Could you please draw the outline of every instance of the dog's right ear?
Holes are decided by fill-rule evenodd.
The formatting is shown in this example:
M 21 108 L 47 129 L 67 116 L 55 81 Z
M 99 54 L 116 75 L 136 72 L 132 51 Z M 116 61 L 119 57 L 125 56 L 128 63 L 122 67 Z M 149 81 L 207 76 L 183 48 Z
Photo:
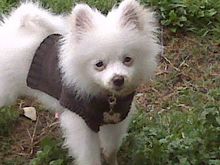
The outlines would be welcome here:
M 87 5 L 83 4 L 80 4 L 76 5 L 72 12 L 72 19 L 74 19 L 72 27 L 73 34 L 75 37 L 77 42 L 79 42 L 87 32 L 91 31 L 94 27 L 94 25 L 92 21 L 93 17 L 93 13 L 94 11 Z

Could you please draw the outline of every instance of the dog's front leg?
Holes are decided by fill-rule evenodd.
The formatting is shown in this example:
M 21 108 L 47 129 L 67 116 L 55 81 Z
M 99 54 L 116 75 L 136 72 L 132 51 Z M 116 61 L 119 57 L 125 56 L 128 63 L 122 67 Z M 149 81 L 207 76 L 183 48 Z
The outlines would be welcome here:
M 99 137 L 101 142 L 101 146 L 104 157 L 104 160 L 110 165 L 118 165 L 117 158 L 117 152 L 122 142 L 122 140 L 125 134 L 126 134 L 130 119 L 130 117 L 129 115 L 126 119 L 121 122 L 117 124 L 105 125 L 100 128 Z
M 101 165 L 101 161 L 100 146 L 99 141 L 98 134 L 94 132 L 89 128 L 81 117 L 74 113 L 67 110 L 62 113 L 60 118 L 61 120 L 61 126 L 64 134 L 65 140 L 65 146 L 69 148 L 69 152 L 74 159 L 75 159 L 75 163 L 78 165 Z

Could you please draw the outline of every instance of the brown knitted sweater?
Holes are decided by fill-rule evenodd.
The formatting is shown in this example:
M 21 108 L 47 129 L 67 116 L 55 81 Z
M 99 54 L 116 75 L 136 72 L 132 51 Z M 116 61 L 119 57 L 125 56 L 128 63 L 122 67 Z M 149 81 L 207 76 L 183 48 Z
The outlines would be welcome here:
M 52 34 L 44 40 L 36 51 L 35 55 L 32 62 L 27 78 L 27 84 L 30 88 L 42 91 L 58 100 L 62 106 L 77 114 L 84 119 L 86 123 L 93 131 L 98 132 L 101 126 L 105 124 L 115 124 L 125 119 L 129 112 L 131 104 L 133 99 L 134 93 L 122 98 L 116 98 L 116 102 L 111 111 L 110 112 L 109 96 L 97 96 L 89 98 L 85 98 L 77 96 L 75 91 L 73 87 L 67 87 L 63 85 L 60 70 L 58 66 L 58 57 L 60 44 L 59 41 L 62 36 L 57 34 Z

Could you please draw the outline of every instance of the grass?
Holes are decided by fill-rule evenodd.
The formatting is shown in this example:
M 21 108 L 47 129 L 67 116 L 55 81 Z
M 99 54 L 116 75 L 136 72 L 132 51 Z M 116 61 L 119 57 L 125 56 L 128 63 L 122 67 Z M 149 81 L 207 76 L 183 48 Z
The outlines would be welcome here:
M 166 26 L 170 28 L 170 30 L 174 32 L 179 31 L 191 31 L 197 34 L 205 36 L 209 33 L 214 34 L 218 33 L 220 18 L 219 20 L 220 12 L 219 14 L 220 8 L 220 1 L 216 0 L 162 0 L 164 1 L 158 0 L 141 0 L 144 2 L 156 7 L 160 14 L 161 24 Z
M 19 116 L 19 112 L 14 109 L 14 107 L 5 107 L 1 109 L 0 110 L 0 116 L 1 116 L 0 120 L 0 124 L 1 128 L 0 131 L 0 135 L 6 135 L 10 133 L 10 129 L 14 127 L 12 126 L 14 126 L 16 121 Z
M 161 17 L 161 22 L 164 26 L 163 41 L 165 48 L 163 54 L 158 57 L 159 65 L 156 74 L 155 80 L 147 84 L 143 84 L 138 90 L 139 94 L 136 99 L 137 105 L 139 111 L 130 126 L 128 134 L 119 153 L 119 165 L 143 165 L 147 164 L 154 165 L 220 165 L 220 56 L 219 33 L 215 32 L 220 23 L 219 18 L 219 2 L 214 0 L 203 1 L 171 0 L 157 1 L 159 0 L 142 0 L 142 3 L 153 5 Z M 67 156 L 67 152 L 61 148 L 62 140 L 58 124 L 53 115 L 48 112 L 43 110 L 39 105 L 28 100 L 24 100 L 26 104 L 34 104 L 39 109 L 37 122 L 32 122 L 20 116 L 17 111 L 19 103 L 12 107 L 7 107 L 0 110 L 0 164 L 7 165 L 19 165 L 23 164 L 40 165 L 64 165 L 69 164 L 70 160 Z M 53 11 L 60 13 L 70 11 L 73 1 L 69 0 L 64 2 L 60 0 L 41 0 L 45 7 L 53 7 Z M 100 0 L 87 0 L 86 2 L 93 6 L 97 6 L 105 14 L 117 0 L 106 1 Z M 5 13 L 9 11 L 11 7 L 16 6 L 17 1 L 13 0 L 8 1 L 2 0 L 0 3 L 0 11 Z M 205 16 L 201 16 L 202 12 L 210 11 L 212 15 Z M 186 14 L 180 14 L 184 8 Z M 200 30 L 206 33 L 199 33 Z M 210 24 L 206 25 L 209 20 Z
M 220 48 L 209 40 L 205 40 L 195 36 L 181 36 L 177 37 L 167 36 L 165 43 L 165 54 L 161 56 L 156 78 L 153 82 L 140 88 L 141 95 L 137 99 L 140 111 L 137 115 L 130 127 L 130 131 L 121 151 L 121 162 L 125 161 L 122 165 L 143 165 L 148 164 L 157 165 L 168 164 L 172 165 L 176 164 L 181 165 L 195 165 L 199 164 L 212 165 L 220 163 L 220 94 L 219 57 Z

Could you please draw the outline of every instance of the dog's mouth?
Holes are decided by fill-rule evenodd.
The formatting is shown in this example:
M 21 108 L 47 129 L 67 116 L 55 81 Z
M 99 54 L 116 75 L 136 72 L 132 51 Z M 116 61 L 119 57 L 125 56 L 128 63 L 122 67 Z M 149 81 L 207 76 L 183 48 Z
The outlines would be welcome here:
M 110 92 L 108 93 L 112 93 L 119 96 L 125 96 L 135 91 L 136 88 L 132 86 L 128 87 L 127 86 L 123 86 L 121 87 L 114 87 L 108 91 Z
M 137 87 L 135 84 L 129 83 L 124 83 L 123 85 L 119 86 L 112 84 L 109 85 L 108 83 L 108 86 L 102 86 L 102 90 L 103 89 L 101 93 L 105 95 L 109 95 L 113 94 L 120 97 L 121 96 L 125 96 L 130 94 L 134 92 L 135 92 L 135 91 Z
M 124 88 L 122 87 L 118 87 L 116 86 L 112 89 L 118 92 L 123 91 Z

